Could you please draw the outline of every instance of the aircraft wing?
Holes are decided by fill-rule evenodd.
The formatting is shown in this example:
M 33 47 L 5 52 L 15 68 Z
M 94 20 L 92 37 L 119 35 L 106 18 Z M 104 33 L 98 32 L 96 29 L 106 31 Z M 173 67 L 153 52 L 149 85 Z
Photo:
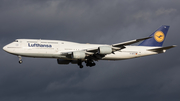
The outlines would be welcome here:
M 128 41 L 120 43 L 109 45 L 107 45 L 107 47 L 111 47 L 112 49 L 112 53 L 114 53 L 116 51 L 126 48 L 126 47 L 124 46 L 129 45 L 142 41 L 153 37 L 144 37 L 146 38 L 142 38 Z M 80 50 L 78 50 L 86 53 L 86 55 L 90 56 L 88 55 L 93 55 L 97 53 L 98 53 L 99 47 L 101 46 L 97 47 L 91 48 Z M 72 54 L 74 51 L 71 51 L 67 52 L 62 52 L 61 55 L 67 56 Z
M 76 51 L 70 51 L 68 52 L 61 52 L 61 55 L 67 56 L 72 54 L 72 53 Z M 82 50 L 80 50 L 88 55 L 93 55 L 95 53 L 93 52 L 89 52 Z
M 110 45 L 112 46 L 108 45 L 111 47 L 112 47 L 113 52 L 120 50 L 124 48 L 125 48 L 125 46 L 133 44 L 147 39 L 151 38 L 153 37 L 144 37 L 146 38 L 137 39 L 124 42 L 115 44 Z M 97 52 L 98 51 L 98 47 L 90 49 L 86 49 L 87 52 Z
M 144 37 L 146 38 L 137 39 L 124 42 L 111 45 L 114 47 L 119 47 L 133 44 L 147 39 L 151 38 L 153 37 Z
M 176 47 L 176 45 L 172 45 L 172 46 L 163 47 L 151 49 L 148 49 L 148 51 L 159 52 L 163 51 L 164 50 L 165 50 Z

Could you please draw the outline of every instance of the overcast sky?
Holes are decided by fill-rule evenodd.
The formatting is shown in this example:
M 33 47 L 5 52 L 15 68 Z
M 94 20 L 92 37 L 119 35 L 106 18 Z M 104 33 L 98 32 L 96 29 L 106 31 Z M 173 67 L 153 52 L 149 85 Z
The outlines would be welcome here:
M 94 68 L 85 67 L 81 69 L 76 65 L 72 64 L 68 65 L 58 65 L 56 59 L 51 59 L 29 58 L 23 57 L 23 64 L 18 64 L 18 57 L 7 53 L 2 50 L 2 47 L 18 38 L 35 39 L 51 39 L 71 41 L 83 43 L 102 43 L 111 44 L 149 36 L 153 32 L 162 25 L 171 25 L 165 42 L 163 46 L 175 45 L 179 45 L 180 29 L 180 0 L 100 0 L 0 0 L 0 81 L 0 101 L 141 101 L 180 101 L 180 66 L 179 47 L 168 50 L 166 53 L 162 54 L 121 61 L 99 61 L 95 63 L 97 64 Z

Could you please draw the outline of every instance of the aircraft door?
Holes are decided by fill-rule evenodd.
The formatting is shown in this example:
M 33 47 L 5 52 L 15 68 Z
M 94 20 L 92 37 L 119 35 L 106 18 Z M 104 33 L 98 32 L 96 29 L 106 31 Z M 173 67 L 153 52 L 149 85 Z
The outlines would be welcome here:
M 141 51 L 137 51 L 136 55 L 137 57 L 141 56 L 142 52 Z

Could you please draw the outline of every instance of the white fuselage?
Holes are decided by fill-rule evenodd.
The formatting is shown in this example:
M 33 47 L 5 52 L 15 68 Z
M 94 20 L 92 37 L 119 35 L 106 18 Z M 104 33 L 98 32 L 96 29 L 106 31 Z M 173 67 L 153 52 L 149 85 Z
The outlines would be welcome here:
M 62 54 L 63 52 L 78 51 L 80 51 L 92 48 L 96 48 L 100 46 L 106 46 L 108 45 L 94 44 L 84 44 L 72 42 L 56 40 L 44 40 L 38 39 L 40 40 L 30 39 L 19 39 L 3 47 L 4 50 L 9 53 L 20 56 L 32 57 L 43 58 L 53 58 L 70 59 L 63 55 Z M 136 46 L 126 46 L 126 48 L 115 52 L 114 53 L 105 55 L 102 59 L 103 60 L 118 60 L 134 58 L 144 56 L 156 54 L 158 54 L 157 52 L 147 51 L 147 49 L 151 49 L 156 48 L 158 47 L 154 47 Z

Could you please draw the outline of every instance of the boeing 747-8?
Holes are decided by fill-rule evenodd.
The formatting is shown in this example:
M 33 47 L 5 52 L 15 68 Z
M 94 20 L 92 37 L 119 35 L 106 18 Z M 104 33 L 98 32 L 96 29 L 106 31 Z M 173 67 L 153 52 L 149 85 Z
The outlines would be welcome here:
M 96 65 L 94 61 L 103 60 L 121 60 L 134 58 L 151 55 L 162 53 L 163 53 L 168 49 L 175 47 L 175 45 L 164 47 L 162 47 L 164 41 L 169 28 L 169 26 L 163 25 L 148 37 L 144 38 L 137 39 L 125 42 L 113 44 L 112 45 L 98 44 L 85 44 L 66 41 L 56 40 L 51 40 L 31 39 L 17 39 L 13 42 L 3 47 L 4 48 L 2 49 L 11 54 L 16 55 L 19 57 L 19 61 L 20 65 L 22 62 L 22 58 L 21 56 L 27 57 L 44 58 L 53 58 L 57 59 L 57 63 L 60 64 L 67 64 L 71 63 L 74 64 L 78 64 L 80 68 L 83 68 L 82 62 L 86 62 L 86 66 L 90 66 L 91 67 Z M 138 46 L 128 46 L 130 45 L 139 42 L 142 41 Z

